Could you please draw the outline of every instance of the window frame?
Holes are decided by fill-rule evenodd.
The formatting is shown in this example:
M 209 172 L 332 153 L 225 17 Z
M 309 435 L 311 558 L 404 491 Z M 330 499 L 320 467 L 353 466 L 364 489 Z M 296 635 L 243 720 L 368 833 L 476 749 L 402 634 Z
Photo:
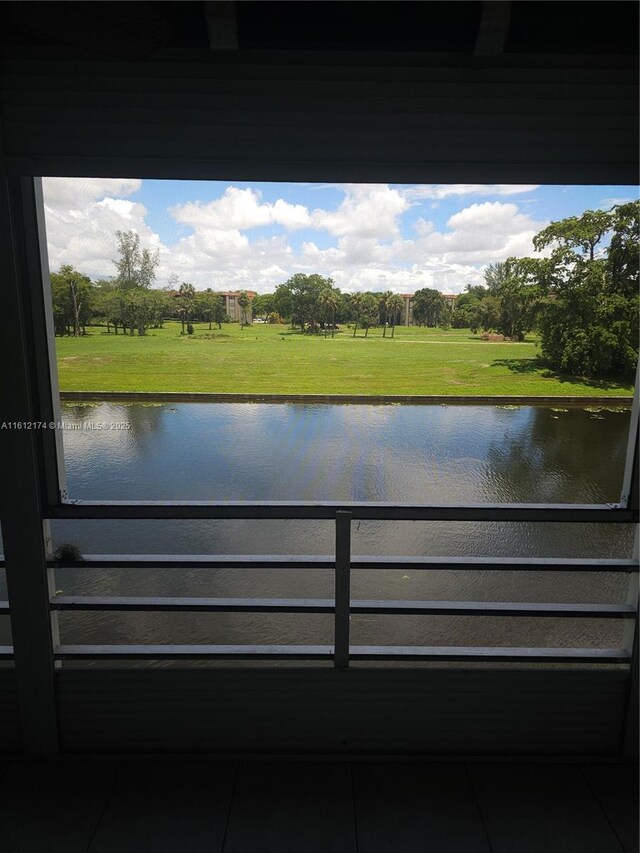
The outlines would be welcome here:
M 621 496 L 617 503 L 597 504 L 398 504 L 393 502 L 321 501 L 96 501 L 70 499 L 67 492 L 62 433 L 59 429 L 38 430 L 45 500 L 42 514 L 48 519 L 335 519 L 337 512 L 351 512 L 353 520 L 487 521 L 491 522 L 638 523 L 638 420 L 639 398 L 637 370 Z M 23 177 L 9 179 L 13 206 L 20 214 L 19 221 L 26 253 L 24 274 L 28 283 L 32 324 L 30 331 L 35 356 L 37 397 L 34 407 L 39 421 L 61 423 L 61 409 L 55 352 L 42 177 Z

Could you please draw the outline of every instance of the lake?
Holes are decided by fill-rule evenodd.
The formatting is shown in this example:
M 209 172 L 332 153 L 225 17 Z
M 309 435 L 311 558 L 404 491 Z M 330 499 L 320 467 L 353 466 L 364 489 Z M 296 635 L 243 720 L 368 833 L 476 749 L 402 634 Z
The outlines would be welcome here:
M 100 500 L 321 500 L 465 503 L 591 503 L 619 501 L 630 412 L 625 408 L 469 405 L 383 405 L 267 403 L 124 403 L 64 404 L 64 444 L 69 497 Z M 351 547 L 354 554 L 453 556 L 515 556 L 630 557 L 632 526 L 447 522 L 355 522 Z M 84 553 L 257 554 L 332 554 L 334 525 L 324 521 L 80 521 L 53 523 L 54 543 L 72 542 Z M 260 614 L 146 614 L 80 613 L 60 617 L 64 642 L 331 643 L 332 617 Z M 353 571 L 352 596 L 362 598 L 613 602 L 625 600 L 626 575 L 564 573 L 512 573 L 486 571 Z M 621 624 L 601 621 L 508 618 L 352 616 L 352 643 L 416 644 L 609 645 L 619 640 Z M 56 585 L 67 594 L 145 594 L 271 597 L 332 597 L 333 574 L 317 570 L 174 570 L 59 570 Z

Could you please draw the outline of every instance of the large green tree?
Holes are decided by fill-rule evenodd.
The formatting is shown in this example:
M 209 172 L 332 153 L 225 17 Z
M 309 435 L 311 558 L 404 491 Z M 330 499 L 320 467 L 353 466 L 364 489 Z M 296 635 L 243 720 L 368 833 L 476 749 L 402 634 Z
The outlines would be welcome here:
M 50 277 L 51 285 L 53 316 L 55 333 L 59 335 L 69 334 L 75 336 L 84 335 L 85 327 L 91 320 L 96 305 L 95 290 L 89 277 L 78 271 L 71 265 L 63 265 L 57 273 L 52 273 Z
M 293 303 L 293 299 L 290 287 L 286 282 L 277 286 L 273 299 L 275 310 L 283 320 L 292 321 Z
M 377 297 L 371 293 L 364 293 L 360 303 L 360 312 L 359 317 L 361 326 L 365 328 L 365 339 L 368 335 L 369 328 L 377 325 L 379 321 L 379 302 Z
M 225 312 L 224 307 L 224 301 L 221 294 L 208 288 L 197 296 L 201 313 L 204 319 L 208 321 L 210 331 L 212 328 L 212 323 L 217 323 L 219 330 L 223 321 Z
M 482 319 L 484 329 L 493 328 L 504 336 L 514 340 L 523 340 L 527 331 L 534 328 L 543 292 L 539 277 L 538 266 L 533 259 L 519 259 L 511 257 L 504 261 L 489 265 L 484 272 L 488 297 L 497 298 L 498 317 L 487 327 L 486 320 Z M 480 318 L 487 315 L 489 306 L 482 300 L 478 306 L 477 313 Z
M 451 325 L 455 328 L 467 328 L 478 327 L 478 310 L 481 300 L 488 295 L 487 289 L 483 286 L 478 286 L 466 285 L 464 292 L 459 295 L 456 300 L 454 306 L 451 321 Z
M 252 313 L 254 317 L 258 317 L 266 322 L 269 315 L 277 311 L 275 304 L 275 298 L 274 294 L 257 294 L 252 301 Z
M 444 314 L 446 306 L 446 302 L 438 290 L 430 288 L 424 288 L 416 292 L 412 300 L 412 309 L 414 322 L 429 327 L 434 327 L 439 324 Z
M 310 332 L 315 332 L 323 309 L 320 300 L 320 294 L 326 289 L 332 289 L 334 284 L 332 278 L 326 278 L 318 274 L 310 274 L 296 273 L 276 290 L 275 299 L 276 309 L 281 316 L 287 316 L 281 309 L 285 310 L 285 302 L 288 302 L 289 314 L 292 324 L 300 327 L 303 332 L 307 327 Z M 288 297 L 284 295 L 288 292 Z
M 141 247 L 140 235 L 134 229 L 127 232 L 116 231 L 116 241 L 118 256 L 113 262 L 117 270 L 116 280 L 118 285 L 126 289 L 137 288 L 149 289 L 155 280 L 157 268 L 159 264 L 159 253 L 157 249 L 153 252 L 146 248 Z
M 586 211 L 582 217 L 572 217 L 568 236 L 565 221 L 554 223 L 534 239 L 535 248 L 553 247 L 549 264 L 553 271 L 548 303 L 540 321 L 542 355 L 553 368 L 576 375 L 595 377 L 619 374 L 631 374 L 637 366 L 639 325 L 638 270 L 640 201 L 615 206 L 609 211 Z M 609 225 L 610 241 L 608 247 L 598 248 L 608 234 L 603 228 L 606 221 Z
M 569 217 L 563 220 L 553 222 L 534 237 L 534 247 L 538 252 L 550 245 L 573 251 L 579 250 L 592 262 L 595 258 L 596 248 L 603 238 L 612 228 L 612 211 L 595 210 L 597 211 L 586 211 L 580 216 Z

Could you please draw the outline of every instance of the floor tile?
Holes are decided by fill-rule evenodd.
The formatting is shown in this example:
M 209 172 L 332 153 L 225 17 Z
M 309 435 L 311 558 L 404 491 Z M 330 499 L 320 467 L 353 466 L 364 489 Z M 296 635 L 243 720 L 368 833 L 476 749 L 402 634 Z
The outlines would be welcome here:
M 434 851 L 444 853 L 491 853 L 466 767 L 460 764 L 402 763 L 370 763 L 356 764 L 356 807 L 359 853 L 413 853 L 419 851 Z
M 245 764 L 241 766 L 224 849 L 224 853 L 339 853 L 356 853 L 355 824 L 352 791 L 352 770 L 348 763 L 278 763 Z
M 470 771 L 491 844 L 494 853 L 620 853 L 623 849 L 593 796 L 578 766 L 538 765 L 486 764 L 482 765 L 470 765 Z
M 95 830 L 112 790 L 116 769 L 114 764 L 106 762 L 16 762 L 5 765 L 5 773 L 0 778 L 0 850 L 4 853 L 84 853 Z
M 191 853 L 217 853 L 221 850 L 238 766 L 231 762 L 212 763 L 159 761 L 125 764 L 115 786 L 114 791 L 91 845 L 90 853 L 175 853 L 182 850 Z
M 593 764 L 580 766 L 590 787 L 610 822 L 616 834 L 628 853 L 636 853 L 640 850 L 639 829 L 639 795 L 638 766 L 617 764 Z

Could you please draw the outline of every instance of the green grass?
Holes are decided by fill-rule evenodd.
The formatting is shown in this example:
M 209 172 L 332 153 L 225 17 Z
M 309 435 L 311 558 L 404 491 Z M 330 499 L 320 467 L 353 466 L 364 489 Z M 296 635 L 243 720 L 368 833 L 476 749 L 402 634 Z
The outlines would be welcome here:
M 553 374 L 539 362 L 539 351 L 534 337 L 521 343 L 488 343 L 466 330 L 449 330 L 397 327 L 394 339 L 383 339 L 381 330 L 372 330 L 366 340 L 360 331 L 354 340 L 350 330 L 341 331 L 334 339 L 294 332 L 287 327 L 256 324 L 241 330 L 237 324 L 224 325 L 221 331 L 208 331 L 207 324 L 196 324 L 194 336 L 180 336 L 180 323 L 169 322 L 163 329 L 152 330 L 144 337 L 107 334 L 103 327 L 90 328 L 86 336 L 78 338 L 56 338 L 60 385 L 62 391 L 180 392 L 297 394 L 449 395 L 606 396 L 632 394 L 628 381 L 592 381 Z

